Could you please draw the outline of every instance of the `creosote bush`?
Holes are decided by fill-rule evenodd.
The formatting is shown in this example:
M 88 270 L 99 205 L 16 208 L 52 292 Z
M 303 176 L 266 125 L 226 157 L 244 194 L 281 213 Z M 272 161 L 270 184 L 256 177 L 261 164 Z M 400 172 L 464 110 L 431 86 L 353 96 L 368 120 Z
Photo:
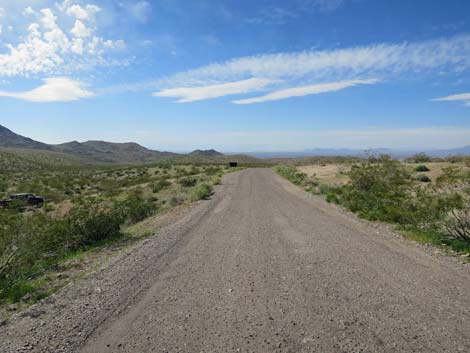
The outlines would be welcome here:
M 289 180 L 293 183 L 297 185 L 303 186 L 307 179 L 307 175 L 306 174 L 299 171 L 294 166 L 284 165 L 279 165 L 281 166 L 276 166 L 275 169 L 279 174 Z
M 197 186 L 190 192 L 189 197 L 190 201 L 195 201 L 207 198 L 211 195 L 213 188 L 211 185 L 204 183 Z
M 157 193 L 166 188 L 170 186 L 171 186 L 171 184 L 168 180 L 164 179 L 158 181 L 153 184 L 152 185 L 152 191 L 155 193 Z
M 199 180 L 195 177 L 186 177 L 179 180 L 178 183 L 184 187 L 192 187 L 196 185 L 198 181 Z
M 431 170 L 425 165 L 419 165 L 413 169 L 417 172 L 426 172 Z
M 421 174 L 416 176 L 416 180 L 420 181 L 421 182 L 427 183 L 431 182 L 431 180 L 428 176 L 424 174 Z

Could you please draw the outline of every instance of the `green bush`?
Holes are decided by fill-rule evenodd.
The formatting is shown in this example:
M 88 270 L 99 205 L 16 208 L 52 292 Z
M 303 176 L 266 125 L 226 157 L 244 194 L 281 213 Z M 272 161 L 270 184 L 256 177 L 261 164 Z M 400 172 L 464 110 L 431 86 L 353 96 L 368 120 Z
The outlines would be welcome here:
M 190 202 L 191 201 L 195 201 L 208 198 L 211 194 L 213 189 L 211 185 L 204 183 L 203 183 L 192 189 L 189 195 Z
M 195 177 L 187 177 L 179 180 L 178 183 L 184 187 L 192 187 L 196 185 L 198 181 L 199 180 Z
M 116 208 L 121 219 L 131 224 L 139 222 L 147 218 L 153 214 L 156 210 L 156 206 L 154 202 L 150 199 L 144 198 L 141 192 L 135 191 L 128 196 L 124 201 L 116 203 Z
M 36 213 L 29 216 L 2 211 L 0 215 L 0 301 L 7 299 L 15 300 L 24 293 L 25 287 L 25 280 L 33 277 L 58 263 L 66 254 L 122 236 L 120 229 L 123 219 L 115 210 L 103 210 L 96 204 L 89 203 L 73 208 L 64 219 L 54 219 L 40 213 Z
M 205 174 L 210 176 L 215 175 L 221 171 L 219 167 L 211 166 L 205 168 Z
M 336 204 L 340 203 L 340 201 L 337 194 L 333 192 L 328 192 L 326 195 L 326 201 L 330 203 L 336 203 Z
M 164 179 L 163 179 L 153 184 L 152 185 L 152 189 L 153 193 L 157 193 L 166 188 L 170 186 L 171 184 L 168 180 Z
M 295 167 L 287 165 L 280 165 L 275 167 L 275 171 L 293 183 L 297 185 L 305 186 L 304 185 L 306 181 L 307 177 L 307 175 L 306 174 L 299 171 Z
M 342 194 L 339 200 L 354 212 L 358 212 L 362 217 L 373 220 L 391 221 L 401 223 L 406 222 L 407 215 L 402 205 L 406 199 L 411 186 L 411 180 L 410 176 L 406 170 L 398 161 L 390 160 L 384 160 L 379 164 L 368 162 L 353 166 L 349 174 L 350 178 L 349 184 L 343 187 Z
M 416 176 L 416 180 L 418 180 L 418 181 L 426 183 L 431 182 L 431 180 L 428 176 L 424 174 L 421 174 Z
M 418 165 L 414 170 L 417 172 L 426 172 L 431 170 L 425 165 Z

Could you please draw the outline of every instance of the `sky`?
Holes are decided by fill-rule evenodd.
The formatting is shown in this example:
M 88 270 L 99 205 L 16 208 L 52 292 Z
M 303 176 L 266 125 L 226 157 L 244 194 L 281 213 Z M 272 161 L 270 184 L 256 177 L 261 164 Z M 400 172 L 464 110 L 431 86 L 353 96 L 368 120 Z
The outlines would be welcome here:
M 152 0 L 0 0 L 0 124 L 20 134 L 48 143 L 94 140 L 121 142 L 134 141 L 155 150 L 188 151 L 198 148 L 214 148 L 227 152 L 272 151 L 298 151 L 315 148 L 357 148 L 434 149 L 459 147 L 470 144 L 470 0 L 456 0 Z

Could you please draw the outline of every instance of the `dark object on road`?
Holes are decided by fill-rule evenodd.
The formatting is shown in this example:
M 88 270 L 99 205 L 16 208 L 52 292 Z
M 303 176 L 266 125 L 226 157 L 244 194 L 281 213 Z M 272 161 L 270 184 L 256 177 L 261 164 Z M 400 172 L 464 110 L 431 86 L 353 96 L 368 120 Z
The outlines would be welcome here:
M 238 166 L 238 162 L 229 162 L 229 167 L 233 168 Z
M 19 194 L 15 194 L 11 195 L 6 199 L 0 200 L 0 207 L 5 208 L 15 205 L 23 206 L 24 207 L 28 206 L 37 207 L 41 207 L 44 205 L 45 199 L 42 197 L 29 193 L 21 193 Z

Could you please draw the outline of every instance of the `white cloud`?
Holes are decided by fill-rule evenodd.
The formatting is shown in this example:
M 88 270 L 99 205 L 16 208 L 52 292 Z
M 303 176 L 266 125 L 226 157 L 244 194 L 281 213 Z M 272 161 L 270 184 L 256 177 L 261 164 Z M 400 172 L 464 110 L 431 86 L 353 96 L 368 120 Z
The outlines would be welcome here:
M 50 75 L 67 75 L 80 70 L 86 70 L 101 66 L 125 65 L 126 61 L 113 60 L 110 56 L 110 50 L 125 48 L 123 40 L 113 40 L 95 35 L 96 29 L 93 15 L 101 10 L 95 5 L 76 6 L 67 0 L 52 8 L 44 8 L 36 11 L 29 7 L 25 9 L 19 9 L 20 13 L 30 14 L 36 20 L 29 24 L 27 33 L 23 35 L 18 35 L 16 43 L 7 43 L 5 52 L 0 55 L 0 76 L 11 77 L 20 76 L 27 77 L 31 75 L 45 74 Z M 67 12 L 76 18 L 74 22 L 67 20 Z
M 332 11 L 337 9 L 343 5 L 346 1 L 344 0 L 301 0 L 305 8 L 306 7 L 311 7 L 318 10 L 323 11 Z
M 309 78 L 310 80 L 335 81 L 364 76 L 396 76 L 409 72 L 422 74 L 433 72 L 437 69 L 457 72 L 470 68 L 470 35 L 466 34 L 453 37 L 420 42 L 395 44 L 382 43 L 365 46 L 341 49 L 258 55 L 238 58 L 220 63 L 216 63 L 180 73 L 168 78 L 168 82 L 174 83 L 183 82 L 226 81 L 252 77 L 285 78 L 292 79 Z
M 33 7 L 30 6 L 26 7 L 23 11 L 23 15 L 25 16 L 29 16 L 35 14 L 35 11 L 31 8 Z
M 96 13 L 97 13 L 102 10 L 98 7 L 99 6 L 89 4 L 84 7 L 81 6 L 77 4 L 75 4 L 65 9 L 66 14 L 70 16 L 74 16 L 77 20 L 86 21 L 93 21 L 95 17 Z
M 6 17 L 5 16 L 5 9 L 1 7 L 0 8 L 0 18 Z
M 232 102 L 236 104 L 247 104 L 286 99 L 292 97 L 302 97 L 302 96 L 319 94 L 328 92 L 332 92 L 359 85 L 375 84 L 379 81 L 376 79 L 370 79 L 366 80 L 353 80 L 338 82 L 297 87 L 274 91 L 263 96 L 252 98 L 237 100 Z
M 85 26 L 83 22 L 79 20 L 76 20 L 74 26 L 71 30 L 70 32 L 76 37 L 79 38 L 85 38 L 90 36 L 91 32 L 91 30 Z
M 273 7 L 269 8 L 266 8 L 256 17 L 249 18 L 245 21 L 252 24 L 273 24 L 278 25 L 286 23 L 288 21 L 293 19 L 297 17 L 297 13 L 291 11 L 283 8 L 277 7 Z
M 442 38 L 419 42 L 392 44 L 382 43 L 365 46 L 328 50 L 318 50 L 273 54 L 267 54 L 237 58 L 225 62 L 215 63 L 175 74 L 160 80 L 156 83 L 163 88 L 161 92 L 176 93 L 184 86 L 184 92 L 189 92 L 193 89 L 198 90 L 206 86 L 222 86 L 226 84 L 260 78 L 283 82 L 270 88 L 271 92 L 262 97 L 237 100 L 233 103 L 244 104 L 274 100 L 338 90 L 360 84 L 370 84 L 378 82 L 363 79 L 369 77 L 375 77 L 385 81 L 398 78 L 422 78 L 434 75 L 438 72 L 460 74 L 470 68 L 470 33 L 447 38 Z M 182 99 L 181 102 L 189 102 L 191 99 Z M 223 96 L 223 90 L 217 96 Z
M 82 83 L 66 77 L 57 77 L 45 79 L 42 85 L 29 91 L 21 92 L 10 92 L 0 91 L 0 97 L 6 97 L 19 99 L 32 102 L 64 102 L 73 101 L 93 96 L 94 94 L 84 88 Z
M 459 101 L 464 103 L 465 104 L 463 105 L 470 106 L 470 93 L 464 93 L 460 94 L 450 95 L 449 96 L 438 98 L 432 99 L 432 101 Z
M 44 27 L 45 28 L 51 30 L 56 28 L 57 27 L 56 22 L 57 18 L 54 14 L 51 9 L 47 8 L 40 10 L 40 12 L 43 15 L 41 19 L 41 22 Z
M 182 87 L 162 90 L 154 93 L 153 96 L 164 97 L 173 97 L 178 98 L 177 103 L 190 102 L 214 98 L 230 95 L 259 91 L 267 86 L 276 82 L 275 80 L 260 78 L 253 78 L 245 80 L 207 86 L 193 87 Z

